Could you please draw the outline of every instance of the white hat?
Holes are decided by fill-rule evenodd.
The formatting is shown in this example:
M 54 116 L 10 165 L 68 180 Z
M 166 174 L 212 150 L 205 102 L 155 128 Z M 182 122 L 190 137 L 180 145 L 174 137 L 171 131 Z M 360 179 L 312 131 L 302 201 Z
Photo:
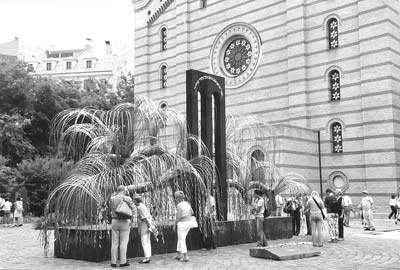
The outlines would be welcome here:
M 368 195 L 369 194 L 367 190 L 363 190 L 365 191 L 363 191 L 361 192 Z

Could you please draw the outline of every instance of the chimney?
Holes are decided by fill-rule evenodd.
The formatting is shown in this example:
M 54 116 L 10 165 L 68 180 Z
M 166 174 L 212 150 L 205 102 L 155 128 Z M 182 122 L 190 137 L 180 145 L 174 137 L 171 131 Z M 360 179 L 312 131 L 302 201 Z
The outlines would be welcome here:
M 90 51 L 92 48 L 91 41 L 93 41 L 89 38 L 86 38 L 86 41 L 85 50 Z
M 109 41 L 105 41 L 105 53 L 108 54 L 112 54 L 112 49 L 111 42 Z

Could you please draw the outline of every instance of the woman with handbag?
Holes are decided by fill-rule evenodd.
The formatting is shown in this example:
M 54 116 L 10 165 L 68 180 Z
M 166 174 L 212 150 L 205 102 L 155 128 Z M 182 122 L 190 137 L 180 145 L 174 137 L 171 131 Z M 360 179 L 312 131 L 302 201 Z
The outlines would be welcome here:
M 150 233 L 151 223 L 151 218 L 152 220 L 150 213 L 148 209 L 143 203 L 142 199 L 138 195 L 134 197 L 134 203 L 137 209 L 137 214 L 138 230 L 141 237 L 141 241 L 144 253 L 145 258 L 144 259 L 139 262 L 141 263 L 150 263 L 151 251 Z
M 186 262 L 188 261 L 186 241 L 186 237 L 191 228 L 197 227 L 197 222 L 193 214 L 193 210 L 190 205 L 185 199 L 185 194 L 181 191 L 176 191 L 174 195 L 177 205 L 176 222 L 178 239 L 177 244 L 177 256 L 174 258 L 182 262 Z
M 132 212 L 134 209 L 134 205 L 132 200 L 127 194 L 127 188 L 121 184 L 117 189 L 117 194 L 111 197 L 110 202 L 111 213 L 112 221 L 111 226 L 112 234 L 111 257 L 111 267 L 117 267 L 118 249 L 119 247 L 120 261 L 120 267 L 125 267 L 131 265 L 127 262 L 126 257 L 127 247 L 129 239 L 130 227 L 130 220 L 132 217 Z
M 320 247 L 324 246 L 323 245 L 323 237 L 322 232 L 323 220 L 326 216 L 326 212 L 324 212 L 325 208 L 324 207 L 324 203 L 320 197 L 317 191 L 312 191 L 311 196 L 308 200 L 306 206 L 306 210 L 309 211 L 310 215 L 310 219 L 312 231 L 312 240 L 313 246 Z

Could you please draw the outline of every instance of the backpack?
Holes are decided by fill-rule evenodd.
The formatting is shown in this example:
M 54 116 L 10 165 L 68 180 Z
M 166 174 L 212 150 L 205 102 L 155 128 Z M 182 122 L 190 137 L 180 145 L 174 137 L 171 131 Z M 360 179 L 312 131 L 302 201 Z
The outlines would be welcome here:
M 332 213 L 339 213 L 341 210 L 341 204 L 339 200 L 335 197 L 331 197 L 329 203 L 330 209 Z
M 292 209 L 292 201 L 288 201 L 283 209 L 283 212 L 286 213 L 291 213 Z

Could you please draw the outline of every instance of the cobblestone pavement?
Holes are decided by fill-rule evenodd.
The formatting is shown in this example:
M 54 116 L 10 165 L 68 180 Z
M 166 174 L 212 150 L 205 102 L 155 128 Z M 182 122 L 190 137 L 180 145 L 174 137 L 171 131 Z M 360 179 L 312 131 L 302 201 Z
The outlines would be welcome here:
M 249 257 L 249 248 L 254 247 L 254 244 L 246 244 L 219 248 L 211 251 L 189 251 L 190 261 L 186 263 L 180 263 L 173 259 L 174 254 L 159 255 L 153 256 L 151 263 L 146 265 L 137 264 L 138 259 L 130 259 L 131 266 L 124 269 L 160 269 L 164 270 L 175 269 L 218 270 L 232 269 L 236 270 L 245 269 L 322 269 L 326 270 L 337 269 L 367 269 L 371 270 L 380 269 L 400 269 L 400 225 L 395 226 L 393 221 L 377 220 L 377 232 L 364 232 L 359 222 L 352 221 L 350 228 L 345 228 L 345 240 L 338 243 L 331 243 L 325 242 L 320 256 L 305 259 L 284 261 L 276 261 Z M 81 269 L 111 269 L 109 261 L 98 263 L 54 258 L 51 254 L 46 257 L 40 244 L 38 231 L 33 230 L 31 225 L 27 224 L 22 227 L 16 228 L 0 228 L 0 269 L 38 269 L 42 270 L 53 269 L 61 270 L 66 269 L 76 270 Z M 309 236 L 300 236 L 292 239 L 271 241 L 271 245 L 280 244 L 286 242 L 306 242 L 311 240 Z

